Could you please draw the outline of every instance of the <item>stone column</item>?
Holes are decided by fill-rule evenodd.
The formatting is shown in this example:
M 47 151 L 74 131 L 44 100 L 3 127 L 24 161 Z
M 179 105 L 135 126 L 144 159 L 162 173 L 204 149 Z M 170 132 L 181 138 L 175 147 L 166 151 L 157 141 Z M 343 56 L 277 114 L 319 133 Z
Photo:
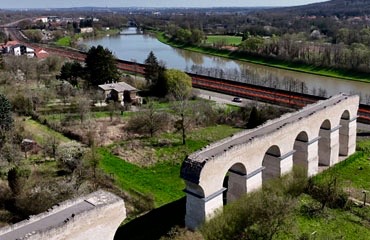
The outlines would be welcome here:
M 285 154 L 280 157 L 279 156 L 280 164 L 280 176 L 281 176 L 288 173 L 292 171 L 293 167 L 293 155 L 295 152 L 295 150 L 294 150 Z
M 321 137 L 317 137 L 307 142 L 307 176 L 309 176 L 309 177 L 317 174 L 318 172 L 318 157 L 319 159 L 318 152 L 318 142 L 320 138 Z
M 227 189 L 223 188 L 222 189 L 206 197 L 200 196 L 186 189 L 186 207 L 185 224 L 188 229 L 194 230 L 198 227 L 203 223 L 213 217 L 213 216 L 218 209 L 222 210 L 223 204 L 223 192 Z
M 263 182 L 270 179 L 277 178 L 292 171 L 293 165 L 293 154 L 295 151 L 293 150 L 281 156 L 276 156 L 267 153 L 264 158 L 264 165 L 262 165 L 266 168 L 263 170 L 262 178 Z
M 307 172 L 307 176 L 311 176 L 317 174 L 318 170 L 318 143 L 319 137 L 316 138 L 310 141 L 302 141 L 296 140 L 294 147 L 296 151 L 294 154 L 294 165 L 297 165 L 304 168 Z
M 319 164 L 321 164 L 327 166 L 331 166 L 337 163 L 339 158 L 338 159 L 339 153 L 339 128 L 341 127 L 340 125 L 332 129 L 320 129 L 319 133 L 320 137 L 318 144 L 319 144 L 319 152 L 318 150 L 319 156 Z
M 251 192 L 255 190 L 257 190 L 262 187 L 262 173 L 265 168 L 266 167 L 261 167 L 256 170 L 246 175 L 247 183 L 247 192 Z
M 356 123 L 357 118 L 354 118 L 349 120 L 341 119 L 341 122 L 340 120 L 342 126 L 339 132 L 339 155 L 344 156 L 348 156 L 354 153 L 355 152 L 356 144 L 356 137 L 357 121 Z

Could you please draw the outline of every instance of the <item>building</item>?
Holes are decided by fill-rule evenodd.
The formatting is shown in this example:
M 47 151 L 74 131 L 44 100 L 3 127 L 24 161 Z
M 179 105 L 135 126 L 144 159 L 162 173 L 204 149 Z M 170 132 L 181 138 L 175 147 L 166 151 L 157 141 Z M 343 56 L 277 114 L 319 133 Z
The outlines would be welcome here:
M 26 55 L 26 56 L 31 58 L 35 56 L 35 51 L 34 49 L 21 44 L 16 44 L 10 48 L 10 53 L 16 56 Z
M 141 97 L 137 95 L 138 89 L 135 88 L 128 84 L 124 82 L 119 82 L 115 83 L 110 83 L 97 86 L 104 92 L 105 96 L 105 100 L 107 101 L 111 100 L 121 102 L 123 103 L 142 104 L 142 99 Z

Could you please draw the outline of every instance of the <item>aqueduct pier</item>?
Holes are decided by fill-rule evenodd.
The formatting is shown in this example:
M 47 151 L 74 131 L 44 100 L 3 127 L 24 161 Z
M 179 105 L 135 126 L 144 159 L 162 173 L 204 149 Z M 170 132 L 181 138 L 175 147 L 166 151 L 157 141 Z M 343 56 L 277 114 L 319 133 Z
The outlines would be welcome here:
M 195 229 L 206 220 L 212 217 L 215 211 L 223 206 L 223 193 L 227 190 L 226 201 L 230 202 L 249 192 L 261 187 L 264 182 L 272 178 L 281 176 L 291 171 L 295 164 L 305 168 L 309 177 L 318 173 L 319 166 L 331 166 L 339 162 L 342 157 L 348 156 L 354 153 L 356 144 L 357 113 L 359 104 L 359 97 L 340 94 L 325 100 L 309 105 L 297 112 L 286 114 L 277 119 L 269 121 L 256 129 L 247 130 L 212 144 L 188 156 L 183 162 L 181 170 L 181 176 L 186 182 L 186 210 L 185 223 L 188 228 Z M 222 187 L 226 174 L 228 174 L 227 188 Z

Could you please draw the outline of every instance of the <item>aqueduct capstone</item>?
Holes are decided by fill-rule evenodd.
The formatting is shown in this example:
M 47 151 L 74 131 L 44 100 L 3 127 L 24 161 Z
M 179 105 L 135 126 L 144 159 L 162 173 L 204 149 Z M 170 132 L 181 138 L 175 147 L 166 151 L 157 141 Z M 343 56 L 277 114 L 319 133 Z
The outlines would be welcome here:
M 232 201 L 249 192 L 261 187 L 264 182 L 271 178 L 278 177 L 291 171 L 294 165 L 299 165 L 305 168 L 309 177 L 318 173 L 319 166 L 332 166 L 340 161 L 340 156 L 348 156 L 355 152 L 357 123 L 356 122 L 359 103 L 359 97 L 341 94 L 308 106 L 297 112 L 286 114 L 277 119 L 269 121 L 258 128 L 244 131 L 212 144 L 188 156 L 184 161 L 181 168 L 181 176 L 186 182 L 186 210 L 185 223 L 188 228 L 195 229 L 206 220 L 212 217 L 215 211 L 223 206 L 224 202 L 223 195 L 227 189 L 226 202 Z M 223 185 L 226 174 L 228 175 L 227 188 Z
M 93 193 L 57 204 L 43 213 L 29 217 L 28 219 L 7 227 L 0 229 L 0 240 L 12 240 L 16 239 L 31 240 L 113 240 L 117 229 L 121 223 L 126 217 L 126 211 L 123 199 L 111 193 L 101 190 L 99 190 Z

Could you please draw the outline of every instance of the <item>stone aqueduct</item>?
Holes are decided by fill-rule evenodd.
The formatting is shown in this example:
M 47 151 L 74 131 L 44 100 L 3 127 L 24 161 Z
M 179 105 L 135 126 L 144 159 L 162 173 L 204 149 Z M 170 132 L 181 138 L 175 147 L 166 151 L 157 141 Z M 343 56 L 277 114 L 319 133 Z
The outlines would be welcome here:
M 248 192 L 260 188 L 265 181 L 275 177 L 278 177 L 291 171 L 294 165 L 303 166 L 307 171 L 307 175 L 311 176 L 318 173 L 319 166 L 331 166 L 339 162 L 342 157 L 350 155 L 355 152 L 356 136 L 356 122 L 359 103 L 359 97 L 341 94 L 308 106 L 297 112 L 286 114 L 279 118 L 268 122 L 258 128 L 245 131 L 210 145 L 190 155 L 184 160 L 181 170 L 181 177 L 186 181 L 186 210 L 185 223 L 188 228 L 195 229 L 206 220 L 212 217 L 215 211 L 223 206 L 223 192 L 227 190 L 226 201 L 233 201 Z M 227 189 L 222 186 L 227 173 L 228 179 Z

